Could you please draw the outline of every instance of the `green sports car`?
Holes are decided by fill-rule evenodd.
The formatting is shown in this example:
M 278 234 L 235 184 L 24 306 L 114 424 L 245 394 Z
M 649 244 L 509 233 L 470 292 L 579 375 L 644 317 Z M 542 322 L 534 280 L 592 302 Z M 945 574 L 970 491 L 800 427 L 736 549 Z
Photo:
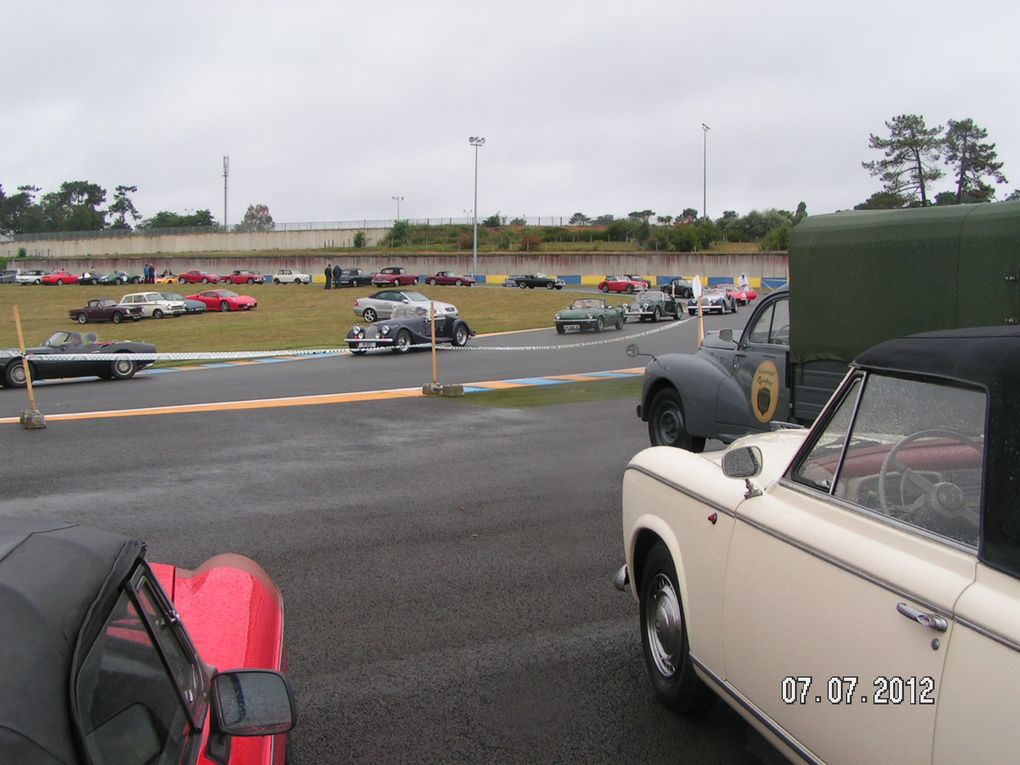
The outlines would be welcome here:
M 555 318 L 556 329 L 558 333 L 562 334 L 569 330 L 574 330 L 578 331 L 588 329 L 599 332 L 611 325 L 621 330 L 626 320 L 626 307 L 610 305 L 605 299 L 597 298 L 583 298 L 576 300 L 567 308 L 556 313 Z

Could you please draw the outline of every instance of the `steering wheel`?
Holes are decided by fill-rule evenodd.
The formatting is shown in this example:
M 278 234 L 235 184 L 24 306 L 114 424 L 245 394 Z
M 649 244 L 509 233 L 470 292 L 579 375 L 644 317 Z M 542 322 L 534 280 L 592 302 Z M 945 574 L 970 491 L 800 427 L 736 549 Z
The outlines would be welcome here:
M 953 430 L 928 429 L 909 434 L 896 443 L 885 458 L 878 473 L 878 493 L 881 510 L 890 516 L 913 520 L 920 511 L 927 510 L 946 518 L 955 518 L 967 510 L 962 489 L 952 482 L 933 482 L 904 465 L 898 458 L 898 453 L 908 445 L 923 438 L 950 438 L 983 454 L 983 450 L 980 444 L 963 434 Z M 886 478 L 894 468 L 900 471 L 900 506 L 890 507 L 886 497 Z M 908 483 L 922 495 L 909 504 L 905 504 L 904 490 Z

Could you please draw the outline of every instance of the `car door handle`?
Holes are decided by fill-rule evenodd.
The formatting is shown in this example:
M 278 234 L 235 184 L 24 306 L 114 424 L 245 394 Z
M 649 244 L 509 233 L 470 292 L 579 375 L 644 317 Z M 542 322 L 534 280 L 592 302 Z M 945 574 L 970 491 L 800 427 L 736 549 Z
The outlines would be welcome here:
M 939 616 L 921 611 L 901 602 L 897 604 L 897 611 L 902 615 L 911 620 L 916 622 L 921 625 L 940 632 L 945 632 L 948 628 L 948 624 L 947 620 Z

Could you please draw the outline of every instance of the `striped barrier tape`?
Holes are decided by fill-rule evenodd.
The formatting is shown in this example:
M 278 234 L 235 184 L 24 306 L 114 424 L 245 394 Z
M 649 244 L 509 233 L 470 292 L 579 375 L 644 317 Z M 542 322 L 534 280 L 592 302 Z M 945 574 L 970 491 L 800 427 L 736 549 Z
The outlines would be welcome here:
M 52 361 L 112 361 L 123 360 L 127 354 L 134 361 L 226 361 L 281 357 L 337 355 L 351 354 L 351 349 L 344 347 L 331 348 L 254 351 L 188 352 L 166 353 L 103 353 L 27 355 L 33 363 Z M 632 335 L 627 335 L 574 343 L 516 346 L 498 346 L 480 345 L 457 347 L 437 344 L 437 351 L 549 351 L 599 346 L 645 337 L 664 332 L 687 322 L 683 320 Z M 0 359 L 22 356 L 19 352 L 0 351 Z M 363 349 L 369 353 L 374 352 L 391 351 L 390 347 Z M 412 348 L 431 348 L 430 342 L 408 346 Z

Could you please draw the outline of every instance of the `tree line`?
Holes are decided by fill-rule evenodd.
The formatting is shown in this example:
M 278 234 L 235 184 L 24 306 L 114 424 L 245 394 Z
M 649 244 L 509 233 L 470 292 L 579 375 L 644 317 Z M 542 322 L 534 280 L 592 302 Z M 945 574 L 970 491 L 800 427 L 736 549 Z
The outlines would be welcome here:
M 183 214 L 162 210 L 146 220 L 137 210 L 131 198 L 138 186 L 116 185 L 111 202 L 107 203 L 107 190 L 95 183 L 87 181 L 66 181 L 57 190 L 39 196 L 42 188 L 32 185 L 19 186 L 15 194 L 7 195 L 0 183 L 0 235 L 17 234 L 108 230 L 127 231 L 134 229 L 199 228 L 206 227 L 213 229 L 222 228 L 207 208 Z M 249 206 L 241 222 L 232 228 L 236 231 L 271 231 L 276 226 L 265 204 L 254 204 Z

